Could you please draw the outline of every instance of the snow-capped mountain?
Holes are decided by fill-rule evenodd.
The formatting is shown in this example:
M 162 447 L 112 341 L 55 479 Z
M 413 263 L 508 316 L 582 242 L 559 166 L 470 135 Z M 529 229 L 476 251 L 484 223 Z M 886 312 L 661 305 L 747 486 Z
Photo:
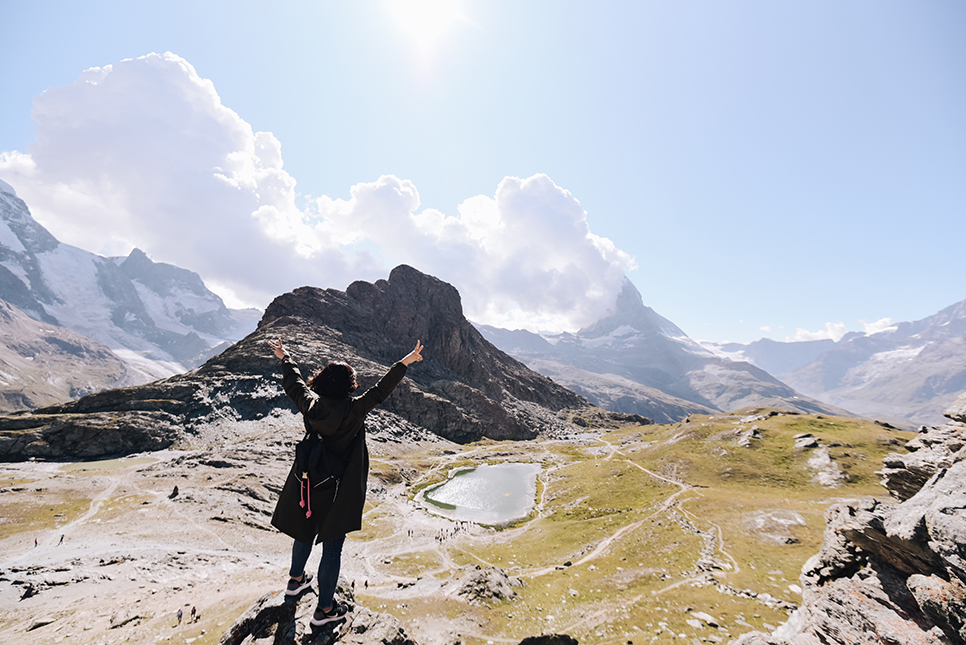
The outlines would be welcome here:
M 730 357 L 750 362 L 768 371 L 803 393 L 862 415 L 890 421 L 908 428 L 921 424 L 932 425 L 944 422 L 937 410 L 946 409 L 966 388 L 966 299 L 920 321 L 895 323 L 885 329 L 872 333 L 851 332 L 838 341 L 779 342 L 763 339 L 746 345 L 733 343 L 713 346 L 714 350 Z
M 659 422 L 676 421 L 693 412 L 731 411 L 749 406 L 773 406 L 802 411 L 841 414 L 845 412 L 801 395 L 763 370 L 748 363 L 731 361 L 717 356 L 689 337 L 678 327 L 645 305 L 639 291 L 626 279 L 612 314 L 575 334 L 539 335 L 525 331 L 509 331 L 483 325 L 477 327 L 490 342 L 529 366 L 574 390 L 603 408 L 648 416 Z
M 132 368 L 140 383 L 186 371 L 254 329 L 258 312 L 228 310 L 218 296 L 207 289 L 197 274 L 171 265 L 153 262 L 141 251 L 135 248 L 128 257 L 103 257 L 60 242 L 32 217 L 27 206 L 7 183 L 0 182 L 0 299 L 18 308 L 35 320 L 65 327 L 108 347 Z

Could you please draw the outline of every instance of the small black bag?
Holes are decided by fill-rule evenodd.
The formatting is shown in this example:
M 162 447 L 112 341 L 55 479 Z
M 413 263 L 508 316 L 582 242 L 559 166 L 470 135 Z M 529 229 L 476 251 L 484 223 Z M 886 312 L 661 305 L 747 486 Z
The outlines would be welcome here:
M 306 518 L 311 518 L 311 492 L 315 489 L 325 489 L 336 486 L 333 500 L 337 494 L 339 481 L 346 471 L 346 464 L 338 457 L 326 449 L 322 439 L 316 432 L 306 432 L 305 436 L 296 446 L 295 464 L 291 474 L 299 479 L 300 491 L 300 506 L 306 509 Z

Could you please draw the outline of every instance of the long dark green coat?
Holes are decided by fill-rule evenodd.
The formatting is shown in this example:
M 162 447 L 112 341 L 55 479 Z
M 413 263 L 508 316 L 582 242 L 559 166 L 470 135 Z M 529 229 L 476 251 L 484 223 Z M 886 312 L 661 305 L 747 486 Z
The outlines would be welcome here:
M 406 374 L 407 366 L 400 362 L 395 363 L 378 383 L 361 395 L 335 399 L 319 396 L 307 386 L 296 363 L 287 356 L 283 361 L 283 388 L 301 413 L 306 429 L 319 433 L 326 448 L 346 462 L 346 470 L 338 486 L 313 490 L 311 496 L 312 517 L 305 518 L 305 510 L 300 505 L 300 483 L 293 466 L 285 482 L 273 515 L 271 523 L 282 532 L 304 543 L 319 542 L 360 529 L 366 494 L 369 465 L 369 455 L 365 440 L 365 416 L 376 406 L 386 399 Z

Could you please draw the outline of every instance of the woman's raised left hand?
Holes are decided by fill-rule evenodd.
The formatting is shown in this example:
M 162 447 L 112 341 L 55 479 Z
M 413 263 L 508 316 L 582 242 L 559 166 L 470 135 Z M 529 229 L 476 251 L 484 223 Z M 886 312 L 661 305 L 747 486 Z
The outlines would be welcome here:
M 423 359 L 421 353 L 423 346 L 418 339 L 414 350 L 401 360 L 402 363 L 407 366 L 414 362 L 422 361 Z
M 270 346 L 274 351 L 275 356 L 281 360 L 285 358 L 287 354 L 282 345 L 280 337 L 277 341 L 277 346 L 273 344 L 271 340 L 267 341 Z

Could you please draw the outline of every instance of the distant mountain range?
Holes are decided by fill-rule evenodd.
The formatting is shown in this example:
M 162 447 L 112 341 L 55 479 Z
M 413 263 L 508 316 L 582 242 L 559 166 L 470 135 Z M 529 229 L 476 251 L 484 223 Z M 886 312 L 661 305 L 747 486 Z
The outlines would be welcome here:
M 127 257 L 103 257 L 60 242 L 32 217 L 27 206 L 5 182 L 0 182 L 0 299 L 6 303 L 0 323 L 7 336 L 0 354 L 0 382 L 0 405 L 34 407 L 104 388 L 143 383 L 193 369 L 254 329 L 262 313 L 256 310 L 229 310 L 218 296 L 207 289 L 198 274 L 171 265 L 153 262 L 137 248 Z M 39 339 L 66 336 L 63 332 L 52 333 L 53 326 L 65 328 L 88 340 L 72 337 L 67 342 L 72 348 L 99 346 L 98 350 L 64 350 L 47 371 L 34 369 L 31 377 L 24 371 L 25 349 Z M 105 348 L 122 362 L 113 370 L 90 367 L 87 357 L 102 355 Z M 65 383 L 64 371 L 73 371 L 71 378 L 82 386 L 35 387 L 45 380 Z M 34 328 L 27 318 L 42 324 Z M 46 345 L 56 354 L 58 345 Z
M 896 323 L 886 329 L 870 334 L 851 332 L 836 343 L 830 340 L 783 343 L 764 339 L 748 344 L 726 344 L 715 346 L 717 350 L 737 359 L 743 359 L 762 367 L 801 392 L 861 415 L 890 420 L 901 425 L 934 425 L 944 422 L 939 410 L 945 410 L 966 388 L 966 299 L 920 321 Z
M 545 335 L 476 325 L 481 334 L 498 348 L 605 409 L 646 416 L 660 422 L 677 421 L 692 413 L 726 412 L 750 406 L 775 406 L 809 413 L 856 414 L 893 423 L 906 429 L 943 422 L 940 414 L 966 387 L 966 300 L 920 321 L 896 324 L 874 334 L 850 333 L 838 341 L 780 342 L 764 339 L 747 344 L 699 343 L 648 306 L 628 279 L 612 312 L 593 325 L 572 334 Z M 11 187 L 0 180 L 0 300 L 7 304 L 0 312 L 0 331 L 8 340 L 0 349 L 0 411 L 36 407 L 104 389 L 144 383 L 195 368 L 254 330 L 263 312 L 256 310 L 229 310 L 195 273 L 151 260 L 137 248 L 126 257 L 103 257 L 60 242 L 32 218 L 28 208 Z M 105 357 L 104 351 L 115 354 L 120 364 Z M 67 329 L 79 335 L 68 338 Z
M 605 409 L 644 415 L 662 423 L 677 421 L 692 413 L 710 413 L 735 410 L 750 406 L 772 406 L 809 413 L 849 414 L 843 410 L 803 395 L 749 362 L 736 362 L 716 355 L 686 335 L 681 329 L 645 305 L 639 292 L 627 278 L 613 312 L 593 325 L 574 334 L 540 335 L 526 331 L 509 331 L 485 325 L 477 325 L 483 335 L 491 342 L 530 367 L 564 385 Z
M 628 279 L 611 315 L 574 334 L 544 335 L 477 325 L 487 339 L 530 367 L 562 383 L 605 409 L 641 414 L 662 422 L 678 420 L 691 412 L 728 411 L 751 405 L 772 405 L 813 412 L 860 415 L 908 429 L 944 422 L 941 414 L 966 388 L 966 301 L 959 302 L 930 317 L 914 322 L 897 323 L 873 334 L 851 332 L 838 341 L 781 342 L 765 339 L 746 344 L 697 343 L 671 322 L 644 305 L 639 292 Z

